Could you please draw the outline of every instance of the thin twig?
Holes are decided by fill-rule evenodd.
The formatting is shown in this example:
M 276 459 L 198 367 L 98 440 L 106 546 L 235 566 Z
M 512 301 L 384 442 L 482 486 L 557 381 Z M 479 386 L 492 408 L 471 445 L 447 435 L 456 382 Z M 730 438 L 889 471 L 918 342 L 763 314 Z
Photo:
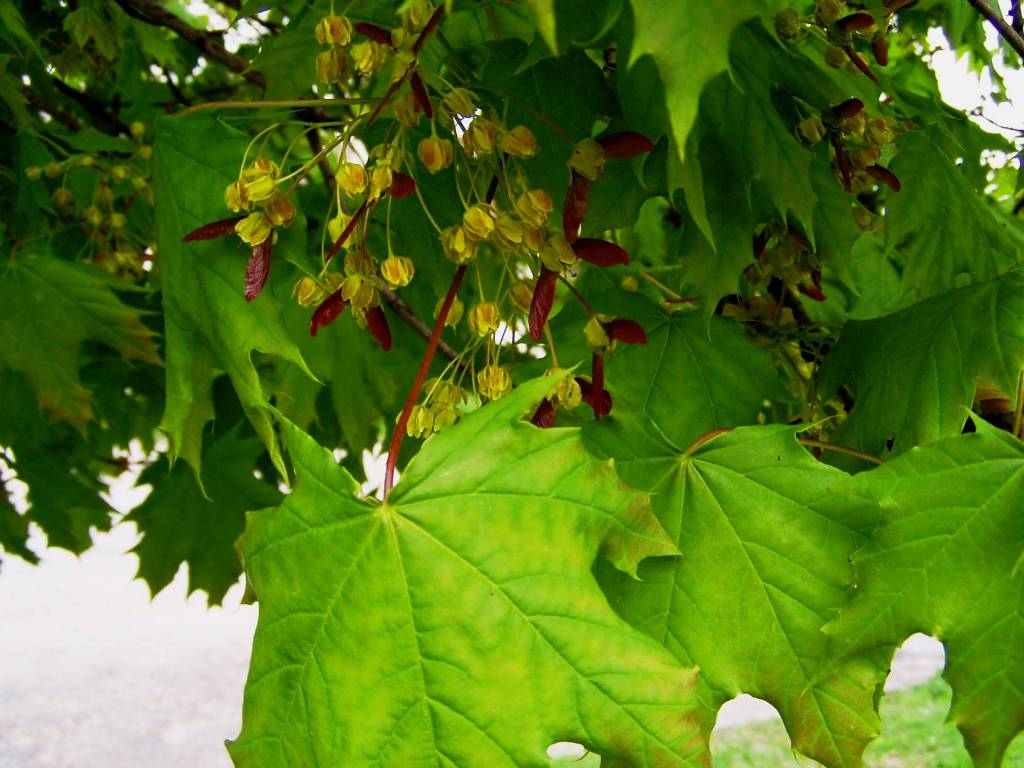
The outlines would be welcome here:
M 261 72 L 250 70 L 250 64 L 244 59 L 226 50 L 219 36 L 192 26 L 160 5 L 154 0 L 114 0 L 118 5 L 130 16 L 152 26 L 163 27 L 174 32 L 180 37 L 209 58 L 223 64 L 233 72 L 240 74 L 247 80 L 262 88 L 266 86 L 265 78 Z
M 994 26 L 1000 35 L 1018 54 L 1024 60 L 1024 37 L 1009 23 L 1003 18 L 1001 14 L 984 0 L 967 0 L 971 5 L 986 19 Z
M 65 109 L 55 106 L 49 103 L 29 88 L 25 87 L 20 90 L 32 108 L 39 112 L 45 113 L 49 115 L 55 120 L 73 131 L 77 131 L 81 129 L 81 124 L 77 117 Z
M 274 108 L 297 108 L 310 109 L 321 107 L 376 103 L 380 99 L 372 98 L 348 98 L 344 99 L 308 99 L 286 100 L 219 100 L 199 103 L 174 114 L 179 117 L 186 116 L 195 112 L 208 109 L 251 109 Z M 322 121 L 318 116 L 316 122 Z
M 430 341 L 432 330 L 424 321 L 420 319 L 396 292 L 386 287 L 381 287 L 380 292 L 385 301 L 394 312 L 400 317 L 424 339 Z M 450 361 L 455 361 L 459 354 L 447 342 L 440 340 L 437 347 L 437 352 Z
M 884 460 L 876 456 L 850 448 L 810 438 L 798 438 L 799 443 L 808 447 L 815 447 L 824 450 L 828 450 L 840 453 L 864 460 L 877 465 L 885 464 Z

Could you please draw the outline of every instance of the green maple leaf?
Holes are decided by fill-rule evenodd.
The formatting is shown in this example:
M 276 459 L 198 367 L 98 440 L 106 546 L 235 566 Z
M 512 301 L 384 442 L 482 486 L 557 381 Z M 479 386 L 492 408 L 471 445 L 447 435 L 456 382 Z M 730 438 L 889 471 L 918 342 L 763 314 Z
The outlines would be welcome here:
M 669 453 L 617 459 L 624 477 L 652 488 L 656 515 L 684 554 L 678 561 L 653 563 L 642 571 L 644 583 L 630 584 L 608 572 L 601 574 L 615 606 L 626 619 L 663 643 L 685 663 L 698 665 L 716 706 L 744 691 L 772 703 L 782 715 L 795 749 L 829 766 L 857 766 L 866 744 L 877 735 L 878 723 L 872 700 L 883 671 L 880 665 L 857 659 L 812 686 L 826 661 L 826 639 L 819 629 L 846 600 L 851 581 L 848 558 L 875 519 L 872 506 L 832 495 L 843 474 L 815 461 L 795 440 L 793 427 L 746 427 L 715 438 L 692 453 Z
M 772 0 L 739 0 L 725 4 L 710 3 L 697 0 L 633 0 L 634 34 L 629 60 L 630 68 L 644 55 L 650 55 L 657 66 L 664 89 L 664 96 L 671 130 L 670 136 L 681 159 L 691 129 L 697 117 L 699 100 L 704 86 L 716 76 L 729 68 L 729 52 L 734 30 L 744 21 L 776 10 L 782 5 Z
M 193 471 L 179 463 L 172 470 L 164 459 L 148 467 L 139 478 L 138 485 L 152 485 L 153 490 L 144 502 L 125 518 L 137 525 L 142 538 L 132 551 L 140 558 L 137 577 L 145 580 L 154 596 L 171 582 L 183 562 L 189 566 L 189 594 L 196 590 L 207 591 L 210 604 L 219 604 L 227 591 L 238 579 L 242 569 L 233 548 L 244 528 L 246 511 L 280 504 L 281 494 L 273 484 L 253 476 L 253 468 L 263 448 L 261 441 L 252 433 L 242 437 L 238 426 L 213 440 L 204 455 L 203 488 L 198 485 Z
M 246 147 L 246 137 L 207 115 L 159 120 L 154 148 L 154 180 L 157 236 L 163 281 L 166 328 L 167 400 L 163 425 L 171 440 L 171 457 L 184 456 L 198 472 L 200 468 L 203 426 L 214 416 L 210 387 L 219 372 L 227 373 L 248 416 L 282 475 L 285 470 L 269 413 L 264 408 L 270 395 L 265 391 L 251 357 L 254 350 L 281 357 L 311 374 L 283 324 L 281 303 L 267 290 L 253 302 L 245 302 L 242 286 L 248 249 L 234 235 L 217 241 L 181 244 L 181 238 L 196 227 L 229 216 L 223 200 L 223 189 L 235 179 Z M 305 248 L 301 221 L 294 221 L 275 246 L 277 265 L 271 268 L 271 280 L 279 270 L 283 252 Z M 201 186 L 194 183 L 198 177 L 205 181 Z
M 18 258 L 8 261 L 0 274 L 0 305 L 5 308 L 0 317 L 0 366 L 26 374 L 36 393 L 39 405 L 56 417 L 82 430 L 92 417 L 92 394 L 82 383 L 79 375 L 81 346 L 86 341 L 99 342 L 114 349 L 125 359 L 158 364 L 159 358 L 152 334 L 142 322 L 142 313 L 122 302 L 114 292 L 123 285 L 97 268 L 57 259 L 45 254 L 34 255 L 20 254 Z
M 882 453 L 891 439 L 891 453 L 899 453 L 920 444 L 961 432 L 968 408 L 974 400 L 975 378 L 983 378 L 1013 396 L 1024 360 L 1024 272 L 1013 272 L 999 279 L 967 287 L 925 300 L 891 315 L 873 320 L 850 322 L 820 370 L 822 390 L 833 391 L 842 383 L 851 388 L 855 400 L 853 409 L 837 434 L 837 442 L 874 454 Z
M 843 655 L 877 648 L 890 655 L 911 633 L 924 631 L 943 641 L 948 656 L 944 676 L 954 690 L 950 718 L 959 727 L 977 768 L 998 768 L 1008 744 L 1024 727 L 1024 575 L 1021 571 L 1021 556 L 1024 549 L 1024 447 L 1021 442 L 980 422 L 982 433 L 959 436 L 914 449 L 881 467 L 854 477 L 852 487 L 882 505 L 885 521 L 853 558 L 858 587 L 854 599 L 826 629 Z
M 710 759 L 699 727 L 694 672 L 679 666 L 663 648 L 613 615 L 590 570 L 599 553 L 629 573 L 647 556 L 675 553 L 651 513 L 645 496 L 622 486 L 610 463 L 599 463 L 585 452 L 576 429 L 539 430 L 519 420 L 550 387 L 550 381 L 536 380 L 424 443 L 385 505 L 358 498 L 355 481 L 304 433 L 289 429 L 289 448 L 298 481 L 282 507 L 255 513 L 240 544 L 247 574 L 261 605 L 239 739 L 229 747 L 238 766 L 344 765 L 431 766 L 446 765 L 547 766 L 545 747 L 557 740 L 575 740 L 602 754 L 606 765 L 707 766 Z
M 18 556 L 31 563 L 38 563 L 38 556 L 27 547 L 29 533 L 27 517 L 18 513 L 11 501 L 5 484 L 3 491 L 0 495 L 0 549 Z M 0 558 L 0 566 L 2 566 L 2 558 Z
M 891 167 L 903 183 L 902 191 L 887 196 L 886 234 L 887 248 L 900 250 L 905 261 L 902 283 L 903 292 L 915 291 L 919 297 L 927 297 L 956 287 L 997 277 L 1021 261 L 1024 238 L 986 202 L 970 183 L 963 172 L 929 136 L 922 132 L 911 132 L 898 139 L 899 152 Z

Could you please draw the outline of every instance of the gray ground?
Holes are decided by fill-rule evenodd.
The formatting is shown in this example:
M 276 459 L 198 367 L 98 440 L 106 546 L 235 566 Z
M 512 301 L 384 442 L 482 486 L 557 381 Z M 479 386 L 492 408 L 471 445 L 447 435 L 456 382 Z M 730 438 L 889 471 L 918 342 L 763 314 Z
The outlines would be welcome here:
M 37 569 L 6 557 L 0 580 L 0 768 L 229 768 L 223 741 L 236 735 L 240 727 L 241 697 L 257 608 L 239 605 L 241 590 L 236 585 L 222 608 L 208 610 L 201 595 L 185 598 L 184 573 L 151 603 L 144 583 L 134 580 L 135 558 L 123 553 L 134 544 L 133 529 L 124 526 L 113 534 L 99 537 L 97 545 L 80 559 L 59 551 L 50 551 Z M 935 641 L 916 635 L 899 654 L 889 685 L 900 687 L 926 680 L 942 667 L 942 650 Z M 777 716 L 773 707 L 746 695 L 726 705 L 718 716 L 720 728 Z

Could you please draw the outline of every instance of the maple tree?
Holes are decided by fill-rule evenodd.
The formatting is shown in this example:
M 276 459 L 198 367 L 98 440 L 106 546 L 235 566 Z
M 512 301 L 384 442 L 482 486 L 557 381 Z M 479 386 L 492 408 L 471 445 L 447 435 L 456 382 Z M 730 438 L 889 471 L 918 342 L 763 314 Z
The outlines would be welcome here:
M 139 527 L 139 576 L 157 593 L 187 564 L 189 585 L 217 604 L 241 575 L 260 608 L 240 734 L 227 747 L 236 765 L 546 766 L 553 741 L 578 741 L 604 766 L 711 766 L 708 738 L 719 706 L 744 691 L 776 706 L 797 751 L 831 768 L 855 767 L 878 730 L 878 702 L 894 650 L 917 630 L 944 641 L 955 722 L 976 765 L 996 768 L 1024 725 L 1024 270 L 1014 141 L 943 103 L 930 61 L 937 34 L 995 84 L 1024 57 L 1018 4 L 1008 20 L 983 0 L 737 0 L 583 0 L 347 2 L 279 0 L 210 3 L 208 19 L 177 0 L 0 1 L 0 97 L 4 140 L 0 341 L 1 549 L 34 563 L 29 527 L 75 554 L 121 519 Z M 124 470 L 152 489 L 146 501 L 120 519 L 99 493 Z M 383 477 L 366 476 L 366 454 L 387 455 Z M 129 467 L 129 445 L 148 457 Z

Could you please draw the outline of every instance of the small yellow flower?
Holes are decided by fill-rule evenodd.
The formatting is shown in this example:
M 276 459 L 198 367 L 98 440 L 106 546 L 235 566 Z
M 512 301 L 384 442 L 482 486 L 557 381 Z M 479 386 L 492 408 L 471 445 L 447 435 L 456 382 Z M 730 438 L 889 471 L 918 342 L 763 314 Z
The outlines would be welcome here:
M 415 273 L 415 265 L 409 257 L 391 256 L 382 261 L 380 269 L 381 275 L 388 284 L 392 287 L 402 287 L 408 285 L 411 281 Z
M 142 121 L 133 121 L 130 126 L 130 132 L 133 138 L 140 139 L 144 136 L 147 131 L 147 126 Z
M 490 336 L 498 329 L 501 319 L 497 305 L 493 302 L 483 302 L 475 305 L 470 311 L 468 318 L 468 324 L 471 330 L 479 336 L 484 337 Z
M 239 181 L 235 181 L 228 185 L 225 191 L 225 202 L 227 207 L 233 212 L 239 212 L 243 210 L 249 210 L 251 206 L 247 196 L 243 185 Z
M 129 178 L 131 171 L 126 165 L 116 165 L 111 169 L 111 174 L 114 179 L 118 181 L 123 181 Z
M 109 186 L 105 183 L 101 183 L 96 193 L 96 201 L 103 205 L 110 205 L 113 200 L 113 193 Z
M 396 120 L 403 126 L 407 128 L 414 127 L 418 122 L 420 118 L 420 113 L 416 99 L 414 95 L 411 91 L 406 91 L 403 95 L 394 100 L 393 105 Z
M 421 162 L 431 173 L 435 173 L 450 166 L 453 160 L 453 147 L 451 141 L 433 136 L 420 140 L 418 147 L 418 155 Z
M 797 130 L 800 138 L 808 144 L 813 145 L 821 141 L 825 134 L 825 126 L 819 117 L 815 115 L 807 118 L 798 123 Z
M 339 166 L 335 176 L 337 182 L 341 189 L 348 194 L 353 196 L 361 194 L 365 190 L 368 183 L 368 175 L 364 166 L 356 163 L 346 162 L 342 162 Z
M 639 290 L 639 282 L 635 276 L 627 275 L 622 278 L 620 282 L 620 287 L 627 292 L 635 292 Z
M 526 126 L 518 125 L 503 134 L 500 144 L 501 150 L 509 155 L 526 159 L 531 158 L 537 154 L 539 147 L 533 134 Z
M 566 409 L 575 409 L 582 401 L 582 393 L 581 388 L 574 375 L 560 368 L 552 368 L 545 372 L 545 376 L 559 379 L 558 383 L 548 394 L 548 398 Z
M 402 22 L 404 28 L 411 33 L 420 31 L 426 24 L 434 11 L 434 7 L 430 0 L 412 0 L 403 5 L 399 12 Z
M 253 246 L 261 245 L 272 233 L 272 223 L 263 212 L 253 212 L 235 224 L 236 233 L 246 243 Z
M 489 400 L 496 400 L 511 391 L 511 379 L 507 371 L 503 367 L 491 364 L 487 366 L 478 372 L 477 381 L 481 396 Z
M 868 121 L 864 133 L 865 140 L 869 143 L 878 146 L 882 146 L 892 141 L 894 137 L 893 122 L 891 119 L 884 117 L 875 117 Z
M 291 222 L 295 214 L 295 208 L 286 195 L 279 193 L 269 200 L 264 207 L 264 211 L 274 226 L 285 226 Z
M 825 61 L 828 66 L 838 69 L 841 69 L 847 65 L 848 59 L 846 51 L 841 47 L 833 44 L 828 46 L 825 55 Z
M 553 271 L 560 272 L 574 264 L 578 259 L 562 232 L 551 234 L 540 250 L 540 259 L 544 266 Z
M 391 186 L 393 182 L 393 172 L 391 166 L 386 164 L 379 163 L 374 166 L 371 172 L 370 181 L 370 195 L 373 199 L 379 197 L 387 191 Z
M 479 157 L 492 153 L 497 145 L 499 127 L 492 121 L 478 116 L 470 124 L 461 138 L 462 144 L 467 153 L 474 157 Z
M 495 222 L 492 206 L 484 203 L 479 203 L 472 206 L 463 213 L 463 230 L 468 238 L 479 241 L 486 240 L 494 230 Z
M 527 281 L 519 281 L 513 285 L 509 291 L 509 298 L 515 310 L 523 314 L 528 314 L 531 305 L 534 288 L 534 284 Z
M 438 405 L 433 410 L 433 431 L 436 433 L 447 427 L 454 425 L 459 417 L 459 413 L 457 409 L 453 407 L 444 405 Z
M 30 180 L 38 180 L 42 176 L 43 169 L 38 166 L 28 166 L 25 170 L 26 177 Z
M 56 178 L 62 174 L 62 167 L 60 163 L 54 162 L 50 162 L 45 167 L 45 176 L 52 178 Z
M 329 15 L 321 18 L 315 29 L 315 35 L 318 42 L 322 44 L 345 46 L 350 42 L 352 34 L 352 26 L 349 20 L 343 16 Z
M 463 88 L 453 88 L 442 100 L 442 106 L 451 113 L 462 116 L 469 117 L 474 115 L 476 111 L 476 96 L 470 90 Z
M 542 189 L 527 190 L 517 198 L 515 202 L 516 211 L 524 221 L 535 227 L 542 227 L 546 225 L 549 215 L 553 208 L 553 203 L 549 195 Z
M 328 230 L 332 243 L 338 239 L 352 218 L 346 214 L 339 212 L 336 216 L 328 221 Z
M 113 229 L 123 229 L 126 225 L 126 217 L 120 213 L 112 213 L 110 217 L 110 224 Z
M 99 227 L 103 221 L 103 213 L 96 207 L 91 205 L 82 210 L 82 215 L 87 223 L 94 227 Z
M 525 233 L 525 229 L 522 223 L 509 213 L 502 213 L 496 218 L 492 239 L 495 244 L 504 251 L 515 253 L 522 252 Z
M 244 192 L 244 197 L 249 203 L 260 202 L 270 199 L 276 193 L 276 180 L 279 175 L 279 169 L 275 163 L 265 158 L 260 158 L 244 170 L 240 179 Z
M 342 297 L 349 301 L 354 308 L 366 309 L 379 303 L 379 297 L 371 279 L 361 274 L 355 273 L 347 276 L 341 286 Z
M 138 192 L 140 192 L 148 186 L 146 179 L 140 176 L 132 178 L 132 185 L 134 189 Z
M 440 237 L 446 256 L 457 264 L 466 264 L 476 256 L 478 241 L 469 237 L 462 225 L 453 225 L 443 230 Z
M 845 11 L 841 0 L 817 0 L 816 7 L 816 12 L 822 22 L 829 25 L 835 23 L 844 15 Z
M 586 138 L 575 146 L 568 162 L 570 168 L 582 176 L 592 181 L 597 179 L 602 172 L 607 158 L 603 149 L 594 139 Z
M 337 47 L 333 47 L 318 54 L 316 58 L 316 76 L 318 81 L 330 84 L 344 82 L 348 77 L 350 61 L 348 55 L 344 49 Z
M 371 40 L 366 40 L 351 46 L 351 55 L 357 71 L 365 75 L 370 75 L 377 71 L 387 60 L 390 54 L 390 47 Z
M 308 276 L 304 276 L 297 281 L 292 291 L 292 296 L 300 306 L 308 308 L 318 305 L 325 297 L 326 293 L 314 278 Z
M 445 327 L 455 327 L 461 319 L 464 313 L 464 303 L 456 296 L 453 301 L 445 320 Z M 434 309 L 433 316 L 436 319 L 439 315 L 444 302 L 444 296 L 437 301 Z
M 410 411 L 409 418 L 406 427 L 406 432 L 407 436 L 417 438 L 425 437 L 433 432 L 433 415 L 430 409 L 422 405 L 415 405 Z
M 152 155 L 152 146 L 145 144 L 140 144 L 137 149 L 137 153 L 140 158 L 144 160 L 149 160 Z

